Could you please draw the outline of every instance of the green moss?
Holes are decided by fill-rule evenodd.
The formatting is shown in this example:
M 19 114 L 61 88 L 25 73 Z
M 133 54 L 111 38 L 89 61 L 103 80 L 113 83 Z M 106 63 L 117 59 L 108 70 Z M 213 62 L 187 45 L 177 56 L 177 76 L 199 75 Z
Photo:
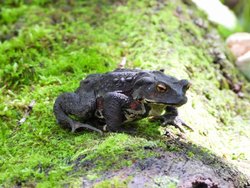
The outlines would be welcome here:
M 103 171 L 110 169 L 118 169 L 122 167 L 131 165 L 134 161 L 138 159 L 142 159 L 154 155 L 152 152 L 144 150 L 144 146 L 148 146 L 149 141 L 141 138 L 132 137 L 125 134 L 112 134 L 107 137 L 104 141 L 100 143 L 95 147 L 85 149 L 78 152 L 73 156 L 73 160 L 84 157 L 84 158 L 79 162 L 83 164 L 87 161 L 91 161 L 91 164 L 95 166 L 93 170 L 98 172 Z
M 187 154 L 190 158 L 194 157 L 195 154 L 194 153 L 190 151 L 190 152 L 187 153 Z
M 159 187 L 177 188 L 175 187 L 177 187 L 178 180 L 174 178 L 172 178 L 165 176 L 159 176 L 159 177 L 154 179 L 154 180 Z
M 97 188 L 110 188 L 114 187 L 125 188 L 127 187 L 127 184 L 130 179 L 131 178 L 125 178 L 127 179 L 120 181 L 122 180 L 118 177 L 114 177 L 116 178 L 112 178 L 108 180 L 105 180 L 99 183 L 97 183 L 92 187 Z
M 61 93 L 67 91 L 74 91 L 79 85 L 80 80 L 90 73 L 112 71 L 121 60 L 123 56 L 127 56 L 127 66 L 156 70 L 162 68 L 166 68 L 166 73 L 177 77 L 190 79 L 193 85 L 188 94 L 189 102 L 180 109 L 180 115 L 195 131 L 185 133 L 187 141 L 206 148 L 206 152 L 211 152 L 229 159 L 249 160 L 249 112 L 249 100 L 238 98 L 236 94 L 231 91 L 222 71 L 226 70 L 236 85 L 241 80 L 246 88 L 250 88 L 249 84 L 239 74 L 230 62 L 224 61 L 225 70 L 220 70 L 209 52 L 214 44 L 214 40 L 206 37 L 207 33 L 212 33 L 209 24 L 207 29 L 199 27 L 193 20 L 204 16 L 200 13 L 177 1 L 169 1 L 164 4 L 154 0 L 150 1 L 135 1 L 131 0 L 127 2 L 99 1 L 59 1 L 55 4 L 51 1 L 34 1 L 30 3 L 23 1 L 6 1 L 1 5 L 0 28 L 0 135 L 0 186 L 10 187 L 16 185 L 46 187 L 56 187 L 69 184 L 74 185 L 75 180 L 83 176 L 92 179 L 100 178 L 102 171 L 118 169 L 132 164 L 137 160 L 158 155 L 149 148 L 159 148 L 174 152 L 181 150 L 179 146 L 168 142 L 164 134 L 165 128 L 159 128 L 159 123 L 142 120 L 135 127 L 136 133 L 130 134 L 107 134 L 103 137 L 97 134 L 86 131 L 74 134 L 60 128 L 56 123 L 52 109 L 55 98 Z M 28 105 L 34 99 L 36 103 L 24 124 L 18 127 L 17 122 L 23 117 Z M 101 182 L 100 186 L 120 183 L 115 179 Z M 186 154 L 191 157 L 196 154 L 194 150 Z M 178 14 L 177 5 L 182 11 Z M 249 98 L 246 91 L 246 98 Z
M 14 8 L 16 9 L 3 7 L 1 10 L 1 15 L 0 13 L 1 19 L 1 23 L 4 24 L 11 24 L 15 22 L 24 14 L 25 14 L 25 10 L 26 12 L 28 8 L 27 6 L 20 6 L 22 7 Z

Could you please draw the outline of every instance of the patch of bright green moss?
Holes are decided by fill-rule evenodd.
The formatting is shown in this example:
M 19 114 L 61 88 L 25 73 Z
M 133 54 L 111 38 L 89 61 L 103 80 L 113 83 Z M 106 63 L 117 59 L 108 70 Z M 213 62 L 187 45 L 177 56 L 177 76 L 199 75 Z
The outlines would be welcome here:
M 130 178 L 124 179 L 126 180 L 121 180 L 120 178 L 116 177 L 114 178 L 113 178 L 106 180 L 99 182 L 101 183 L 97 183 L 92 187 L 97 188 L 109 188 L 113 187 L 126 188 L 127 186 L 127 184 Z
M 93 147 L 88 147 L 85 149 L 81 150 L 74 155 L 72 160 L 75 160 L 80 157 L 85 156 L 79 163 L 83 163 L 83 164 L 87 161 L 91 161 L 91 164 L 96 167 L 92 170 L 98 172 L 102 171 L 106 171 L 110 169 L 118 169 L 126 166 L 130 166 L 136 159 L 141 159 L 155 155 L 154 153 L 146 150 L 143 148 L 152 145 L 152 141 L 148 141 L 145 139 L 138 137 L 130 136 L 126 134 L 115 134 L 111 133 L 107 138 L 97 145 Z

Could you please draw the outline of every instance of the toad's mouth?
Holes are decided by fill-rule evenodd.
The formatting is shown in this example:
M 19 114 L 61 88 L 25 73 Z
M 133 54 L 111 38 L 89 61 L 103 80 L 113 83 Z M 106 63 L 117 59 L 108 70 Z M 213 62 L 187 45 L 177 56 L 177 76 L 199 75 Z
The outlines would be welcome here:
M 167 103 L 157 102 L 157 101 L 149 99 L 144 99 L 144 102 L 147 103 L 160 105 L 164 105 L 167 106 L 165 105 L 170 106 L 174 106 L 177 104 Z
M 172 106 L 177 107 L 181 106 L 187 102 L 187 99 L 185 99 L 177 103 L 167 103 L 159 102 L 154 100 L 148 99 L 147 99 L 142 100 L 146 103 L 155 104 L 159 105 Z

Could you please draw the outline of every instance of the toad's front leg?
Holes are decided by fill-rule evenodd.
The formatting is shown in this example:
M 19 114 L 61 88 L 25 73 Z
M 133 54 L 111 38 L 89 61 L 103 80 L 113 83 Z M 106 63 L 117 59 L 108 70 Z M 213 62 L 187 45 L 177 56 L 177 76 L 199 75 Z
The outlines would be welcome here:
M 121 126 L 125 119 L 122 109 L 124 106 L 128 104 L 130 100 L 129 97 L 121 93 L 117 92 L 108 92 L 104 97 L 104 116 L 106 123 L 108 132 L 109 131 L 117 132 L 122 130 Z
M 163 119 L 163 125 L 167 125 L 168 124 L 172 125 L 177 128 L 182 132 L 184 132 L 183 126 L 193 131 L 193 129 L 189 126 L 181 119 L 179 118 L 177 108 L 172 106 L 167 106 L 165 109 L 165 114 L 160 117 Z

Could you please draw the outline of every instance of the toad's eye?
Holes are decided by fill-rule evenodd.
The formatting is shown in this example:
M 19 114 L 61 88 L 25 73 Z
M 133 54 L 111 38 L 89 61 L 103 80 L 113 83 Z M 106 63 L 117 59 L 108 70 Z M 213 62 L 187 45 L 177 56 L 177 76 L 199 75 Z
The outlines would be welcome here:
M 166 92 L 168 89 L 166 85 L 162 84 L 158 84 L 156 87 L 158 92 Z

